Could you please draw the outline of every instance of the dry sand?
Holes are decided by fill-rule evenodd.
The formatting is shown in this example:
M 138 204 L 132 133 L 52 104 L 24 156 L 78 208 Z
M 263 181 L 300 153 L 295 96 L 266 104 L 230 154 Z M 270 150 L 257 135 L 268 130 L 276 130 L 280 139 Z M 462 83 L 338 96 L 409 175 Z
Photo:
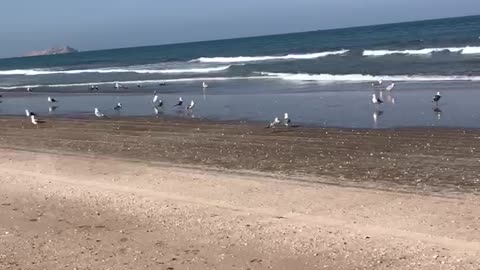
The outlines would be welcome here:
M 153 124 L 143 120 L 77 120 L 72 123 L 62 120 L 50 120 L 38 129 L 19 118 L 2 118 L 0 141 L 0 269 L 480 269 L 480 201 L 477 194 L 478 158 L 475 147 L 480 132 L 472 130 L 367 130 L 303 129 L 273 131 L 250 125 L 161 120 Z

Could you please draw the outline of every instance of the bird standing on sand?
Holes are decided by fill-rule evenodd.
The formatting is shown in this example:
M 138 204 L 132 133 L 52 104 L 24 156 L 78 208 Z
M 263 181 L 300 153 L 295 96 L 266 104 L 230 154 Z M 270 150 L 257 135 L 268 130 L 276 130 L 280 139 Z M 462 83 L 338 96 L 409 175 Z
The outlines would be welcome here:
M 119 110 L 122 108 L 122 104 L 121 103 L 117 103 L 117 104 L 113 109 L 118 111 Z
M 288 113 L 285 113 L 284 116 L 284 125 L 287 127 L 289 127 L 291 123 L 291 119 L 289 117 Z
M 388 86 L 386 88 L 387 91 L 391 91 L 395 86 L 395 83 L 393 82 Z
M 48 102 L 53 103 L 59 102 L 55 99 L 53 98 L 51 98 L 50 96 L 47 98 Z
M 442 97 L 440 93 L 441 92 L 437 92 L 435 96 L 433 98 L 432 102 L 434 102 L 438 104 L 438 102 L 441 98 Z
M 116 82 L 114 85 L 114 88 L 118 90 L 118 89 L 122 88 L 122 85 L 120 83 Z
M 196 103 L 192 100 L 189 106 L 187 106 L 186 110 L 192 110 L 194 108 L 195 104 Z
M 100 112 L 98 108 L 95 108 L 94 111 L 95 116 L 99 118 L 105 117 L 105 116 L 104 114 Z
M 179 97 L 179 99 L 177 103 L 177 104 L 174 105 L 174 107 L 178 106 L 182 106 L 183 105 L 183 101 L 182 97 Z
M 375 95 L 377 94 L 372 94 L 372 103 L 377 105 L 378 104 L 384 103 L 383 102 L 383 100 L 382 100 Z
M 203 82 L 202 85 L 203 88 L 207 88 L 210 86 L 205 82 Z
M 274 117 L 276 118 L 266 127 L 269 128 L 273 128 L 277 125 L 280 124 L 280 121 L 278 117 Z
M 28 87 L 27 87 L 26 91 L 28 92 L 32 92 L 34 90 L 32 88 Z

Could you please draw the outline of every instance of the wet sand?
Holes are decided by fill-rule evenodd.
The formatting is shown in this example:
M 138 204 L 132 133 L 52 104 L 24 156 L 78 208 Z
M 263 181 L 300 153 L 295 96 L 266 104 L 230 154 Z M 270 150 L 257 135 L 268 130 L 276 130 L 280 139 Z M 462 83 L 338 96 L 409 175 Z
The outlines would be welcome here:
M 480 135 L 478 130 L 444 129 L 355 130 L 310 128 L 306 127 L 267 129 L 259 125 L 172 119 L 49 119 L 37 129 L 24 118 L 4 117 L 0 119 L 0 147 L 2 152 L 0 174 L 0 268 L 13 269 L 321 269 L 478 269 L 480 262 L 479 201 L 478 197 L 480 156 L 476 149 Z

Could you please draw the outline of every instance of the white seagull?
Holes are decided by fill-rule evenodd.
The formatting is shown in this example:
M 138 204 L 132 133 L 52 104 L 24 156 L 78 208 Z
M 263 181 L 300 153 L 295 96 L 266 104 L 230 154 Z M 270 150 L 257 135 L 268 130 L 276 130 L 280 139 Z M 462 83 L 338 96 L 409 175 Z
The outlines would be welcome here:
M 203 82 L 202 85 L 203 88 L 207 88 L 210 86 L 205 82 Z
M 183 102 L 183 101 L 182 97 L 179 97 L 179 99 L 177 103 L 177 104 L 174 105 L 174 107 L 177 106 L 182 106 Z
M 31 117 L 32 115 L 34 116 L 37 115 L 33 112 L 31 112 L 27 109 L 25 109 L 25 113 L 27 117 Z
M 161 100 L 159 100 L 158 104 L 155 105 L 155 107 L 162 107 L 163 105 L 163 101 Z
M 437 92 L 435 96 L 433 98 L 432 102 L 434 102 L 438 103 L 439 99 L 440 100 L 442 96 L 441 96 L 440 92 Z
M 152 102 L 155 103 L 157 102 L 159 98 L 157 94 L 156 93 L 155 91 L 154 96 Z
M 55 99 L 53 98 L 51 98 L 50 96 L 47 98 L 48 102 L 53 103 L 59 102 Z
M 276 118 L 266 127 L 269 128 L 273 128 L 277 125 L 280 124 L 280 121 L 278 117 L 274 117 Z
M 196 103 L 192 100 L 189 106 L 188 105 L 186 109 L 188 110 L 192 110 L 194 108 L 195 104 Z
M 118 90 L 119 89 L 123 86 L 119 83 L 117 82 L 114 84 L 114 88 Z
M 284 125 L 287 127 L 289 127 L 291 123 L 291 119 L 289 117 L 288 113 L 285 113 L 284 116 Z
M 395 86 L 395 83 L 393 82 L 388 86 L 386 88 L 387 91 L 391 91 Z
M 32 92 L 34 90 L 32 88 L 28 87 L 27 87 L 26 91 L 28 92 Z
M 105 116 L 104 114 L 100 112 L 98 108 L 95 108 L 94 111 L 95 116 L 99 118 L 105 117 Z
M 122 104 L 121 103 L 117 103 L 117 105 L 112 109 L 116 110 L 120 110 L 122 108 Z
M 384 83 L 383 82 L 381 79 L 376 82 L 372 83 L 372 86 L 380 86 Z
M 383 103 L 383 100 L 382 100 L 375 95 L 377 94 L 372 94 L 372 103 L 375 104 L 379 104 Z

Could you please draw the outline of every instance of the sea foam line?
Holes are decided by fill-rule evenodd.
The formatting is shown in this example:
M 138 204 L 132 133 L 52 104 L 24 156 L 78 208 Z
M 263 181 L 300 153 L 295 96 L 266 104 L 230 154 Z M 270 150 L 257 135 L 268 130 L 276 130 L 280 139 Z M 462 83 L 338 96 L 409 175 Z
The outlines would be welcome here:
M 369 82 L 381 80 L 386 81 L 415 81 L 419 82 L 424 81 L 480 81 L 480 76 L 448 76 L 434 75 L 430 76 L 416 75 L 379 75 L 357 74 L 334 75 L 332 74 L 312 74 L 300 73 L 296 74 L 292 73 L 280 73 L 260 72 L 261 75 L 268 76 L 270 78 L 275 77 L 279 79 L 294 81 L 303 81 L 326 82 Z
M 189 61 L 191 62 L 214 63 L 231 63 L 254 62 L 264 61 L 283 60 L 297 60 L 314 59 L 328 56 L 333 55 L 341 55 L 345 54 L 349 52 L 349 50 L 340 50 L 336 51 L 328 51 L 316 53 L 302 54 L 291 54 L 280 56 L 249 56 L 227 57 L 203 57 Z
M 224 71 L 230 68 L 230 65 L 226 65 L 224 66 L 205 68 L 177 69 L 164 69 L 160 70 L 148 69 L 119 68 L 107 69 L 95 69 L 73 70 L 52 70 L 30 69 L 24 69 L 8 70 L 0 71 L 0 75 L 22 75 L 29 76 L 44 75 L 67 74 L 97 73 L 103 74 L 110 73 L 128 73 L 151 74 L 169 74 L 192 73 L 208 73 Z
M 437 52 L 446 52 L 466 54 L 480 54 L 480 47 L 465 46 L 467 47 L 452 47 L 432 48 L 428 48 L 408 50 L 363 50 L 363 56 L 382 56 L 395 54 L 412 55 L 428 55 Z

